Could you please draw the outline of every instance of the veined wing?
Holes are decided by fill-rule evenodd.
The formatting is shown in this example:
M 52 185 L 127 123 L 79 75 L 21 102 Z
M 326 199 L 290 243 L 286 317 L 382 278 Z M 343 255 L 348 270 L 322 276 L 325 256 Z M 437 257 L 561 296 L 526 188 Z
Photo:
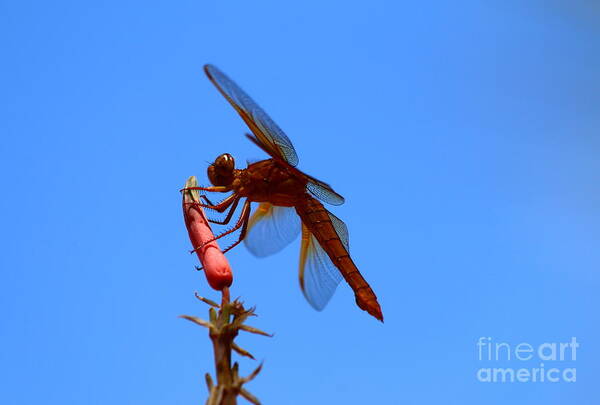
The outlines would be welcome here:
M 333 190 L 331 186 L 326 183 L 319 180 L 295 168 L 291 167 L 290 166 L 290 170 L 294 172 L 298 175 L 303 176 L 307 181 L 307 185 L 306 187 L 308 191 L 320 200 L 328 203 L 334 205 L 342 205 L 345 201 L 344 197 L 339 194 Z
M 282 160 L 294 167 L 298 164 L 298 158 L 295 150 L 290 140 L 278 126 L 256 102 L 233 81 L 226 75 L 213 65 L 208 64 L 204 66 L 204 70 L 209 79 L 236 110 L 254 134 L 255 138 L 271 156 Z
M 333 295 L 342 278 L 341 274 L 319 242 L 306 226 L 302 224 L 302 237 L 300 254 L 299 275 L 299 279 L 301 288 L 305 297 L 312 307 L 320 311 L 325 307 Z M 348 232 L 345 224 L 331 213 L 328 213 L 332 224 L 340 240 L 347 252 L 349 251 L 349 245 Z
M 344 197 L 333 190 L 331 186 L 305 173 L 294 167 L 285 161 L 273 155 L 265 145 L 264 145 L 254 136 L 250 134 L 246 134 L 247 137 L 260 148 L 272 156 L 281 164 L 285 166 L 293 173 L 297 176 L 306 179 L 307 183 L 306 187 L 308 191 L 320 200 L 333 205 L 342 205 L 345 201 Z
M 250 252 L 256 256 L 263 257 L 276 253 L 293 241 L 300 234 L 301 224 L 300 219 L 293 207 L 284 207 L 274 206 L 268 203 L 261 203 L 253 214 L 249 221 L 247 234 L 244 239 L 244 243 Z
M 344 197 L 339 194 L 332 189 L 329 185 L 314 178 L 308 175 L 309 181 L 306 188 L 312 194 L 317 198 L 322 201 L 326 202 L 333 205 L 342 205 L 345 201 Z

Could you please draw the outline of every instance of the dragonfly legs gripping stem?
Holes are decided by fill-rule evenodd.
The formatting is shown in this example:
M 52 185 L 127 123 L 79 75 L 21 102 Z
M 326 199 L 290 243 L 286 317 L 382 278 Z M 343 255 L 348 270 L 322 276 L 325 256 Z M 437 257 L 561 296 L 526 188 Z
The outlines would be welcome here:
M 243 207 L 239 218 L 235 226 L 228 230 L 224 232 L 205 242 L 191 252 L 203 249 L 207 245 L 215 241 L 236 231 L 241 228 L 241 231 L 237 241 L 223 251 L 225 253 L 230 250 L 234 247 L 238 245 L 244 238 L 246 234 L 250 215 L 251 208 L 251 204 L 249 200 L 246 200 Z M 228 223 L 235 210 L 235 206 L 239 203 L 240 197 L 236 197 L 234 204 L 234 207 L 229 211 L 228 216 L 224 222 L 224 223 Z
M 226 216 L 224 220 L 221 221 L 217 220 L 207 219 L 209 222 L 221 225 L 227 224 L 231 219 L 240 201 L 240 197 L 234 193 L 229 196 L 219 203 L 214 204 L 204 195 L 200 195 L 200 199 L 205 199 L 203 200 L 209 204 L 197 203 L 191 203 L 196 204 L 203 208 L 207 208 L 222 213 L 229 209 L 229 211 Z M 187 188 L 186 190 L 195 189 L 193 188 Z

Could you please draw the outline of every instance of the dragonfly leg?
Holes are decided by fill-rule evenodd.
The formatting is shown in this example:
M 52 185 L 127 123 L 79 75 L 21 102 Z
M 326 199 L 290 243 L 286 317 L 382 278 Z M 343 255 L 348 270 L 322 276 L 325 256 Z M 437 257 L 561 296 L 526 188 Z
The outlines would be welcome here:
M 200 197 L 201 199 L 205 199 L 204 200 L 207 204 L 208 205 L 213 206 L 215 205 L 211 200 L 210 201 L 206 195 L 201 194 Z
M 221 221 L 207 218 L 208 222 L 217 224 L 222 225 L 229 223 L 233 214 L 235 211 L 241 197 L 237 196 L 237 194 L 232 194 L 219 203 L 214 205 L 205 195 L 200 195 L 200 198 L 204 198 L 209 204 L 204 204 L 197 202 L 190 202 L 186 203 L 186 204 L 214 210 L 220 213 L 224 212 L 230 207 L 231 207 L 225 219 Z
M 245 235 L 247 226 L 244 226 L 247 224 L 250 212 L 250 201 L 246 200 L 243 207 L 239 218 L 235 226 L 228 230 L 203 243 L 198 247 L 191 252 L 192 253 L 203 248 L 210 243 L 230 234 L 234 232 L 243 227 L 242 231 L 243 235 L 241 234 L 239 240 L 233 245 L 237 245 L 242 240 Z M 231 247 L 227 249 L 228 251 Z
M 229 203 L 231 206 L 227 215 L 222 221 L 207 219 L 210 223 L 218 224 L 220 225 L 224 225 L 229 223 L 236 209 L 241 198 L 242 197 L 238 197 L 234 193 L 232 196 L 236 196 L 232 201 L 234 203 Z
M 208 208 L 216 211 L 220 213 L 224 212 L 236 199 L 237 195 L 234 193 L 229 196 L 217 204 L 213 204 L 205 195 L 200 195 L 200 198 L 205 200 L 209 204 L 204 204 L 200 202 L 190 202 L 186 204 L 193 205 L 197 205 L 203 208 Z
M 209 187 L 187 187 L 179 190 L 181 192 L 189 190 L 196 190 L 214 192 L 227 192 L 231 190 L 229 187 L 223 186 L 213 186 Z
M 216 211 L 220 213 L 221 213 L 228 209 L 239 197 L 234 193 L 229 196 L 220 202 L 216 204 L 212 204 L 208 198 L 202 194 L 201 199 L 202 197 L 210 204 L 206 204 L 198 203 L 204 208 L 208 208 Z
M 203 207 L 208 208 L 214 209 L 220 212 L 222 212 L 226 209 L 220 209 L 222 210 L 217 209 L 217 206 L 221 206 L 222 205 L 227 201 L 228 201 L 233 198 L 233 194 L 227 197 L 220 202 L 216 204 L 211 201 L 206 195 L 200 193 L 199 197 L 207 203 L 205 204 L 200 203 Z
M 242 212 L 241 217 L 242 219 L 243 217 L 243 225 L 238 240 L 224 250 L 223 251 L 224 254 L 239 244 L 245 237 L 247 230 L 249 222 L 250 214 L 250 205 L 251 204 L 247 203 L 247 210 Z M 243 207 L 246 208 L 246 205 Z

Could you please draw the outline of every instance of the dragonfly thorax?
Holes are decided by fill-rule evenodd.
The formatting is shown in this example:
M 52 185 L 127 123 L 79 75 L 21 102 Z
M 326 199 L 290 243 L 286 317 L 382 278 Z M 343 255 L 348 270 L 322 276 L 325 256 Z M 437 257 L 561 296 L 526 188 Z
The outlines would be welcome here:
M 239 195 L 247 198 L 251 201 L 258 202 L 267 202 L 276 206 L 295 206 L 298 202 L 305 194 L 306 181 L 289 172 L 286 167 L 281 165 L 272 159 L 268 159 L 250 164 L 246 169 L 233 171 L 235 179 L 232 184 L 232 189 Z

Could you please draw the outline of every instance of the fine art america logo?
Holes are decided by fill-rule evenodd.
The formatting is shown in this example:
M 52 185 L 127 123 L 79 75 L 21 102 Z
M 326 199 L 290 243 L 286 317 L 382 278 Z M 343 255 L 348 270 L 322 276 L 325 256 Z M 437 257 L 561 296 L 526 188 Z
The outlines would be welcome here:
M 573 364 L 577 358 L 577 350 L 580 346 L 575 337 L 567 342 L 548 342 L 535 345 L 527 343 L 510 344 L 505 342 L 499 343 L 494 342 L 491 337 L 480 337 L 477 343 L 478 359 L 484 367 L 477 369 L 477 381 L 494 383 L 521 382 L 548 382 L 552 383 L 563 382 L 576 382 L 576 369 Z M 498 367 L 505 364 L 509 367 Z

